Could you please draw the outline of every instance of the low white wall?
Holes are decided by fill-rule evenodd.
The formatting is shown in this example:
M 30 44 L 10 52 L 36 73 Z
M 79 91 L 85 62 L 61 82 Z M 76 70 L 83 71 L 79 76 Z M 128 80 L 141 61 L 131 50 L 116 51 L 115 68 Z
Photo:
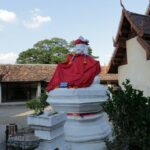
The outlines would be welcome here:
M 144 91 L 144 95 L 146 96 L 150 96 L 150 61 L 146 59 L 146 53 L 144 49 L 139 43 L 137 40 L 137 38 L 136 37 L 127 41 L 127 60 L 128 64 L 127 65 L 123 65 L 118 68 L 118 74 L 119 84 L 121 85 L 122 82 L 126 80 L 124 79 L 129 79 L 131 82 L 134 88 L 139 89 Z

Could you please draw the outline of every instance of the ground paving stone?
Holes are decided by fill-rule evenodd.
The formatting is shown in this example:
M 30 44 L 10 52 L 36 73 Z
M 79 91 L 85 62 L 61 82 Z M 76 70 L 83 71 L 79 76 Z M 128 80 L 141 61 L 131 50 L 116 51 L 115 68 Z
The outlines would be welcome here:
M 6 125 L 11 124 L 9 123 L 14 123 L 18 125 L 18 128 L 22 128 L 27 127 L 27 115 L 31 114 L 32 112 L 28 109 L 27 109 L 25 105 L 5 105 L 7 106 L 0 105 L 0 150 L 5 150 L 5 135 Z

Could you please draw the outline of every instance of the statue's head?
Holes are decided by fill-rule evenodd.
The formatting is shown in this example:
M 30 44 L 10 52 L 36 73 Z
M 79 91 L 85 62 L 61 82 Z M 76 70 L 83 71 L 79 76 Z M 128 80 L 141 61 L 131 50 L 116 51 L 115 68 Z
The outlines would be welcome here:
M 85 39 L 81 36 L 76 40 L 74 42 L 75 46 L 74 50 L 75 48 L 75 52 L 79 54 L 79 53 L 84 54 L 88 54 L 88 47 L 89 43 L 88 45 L 89 41 Z

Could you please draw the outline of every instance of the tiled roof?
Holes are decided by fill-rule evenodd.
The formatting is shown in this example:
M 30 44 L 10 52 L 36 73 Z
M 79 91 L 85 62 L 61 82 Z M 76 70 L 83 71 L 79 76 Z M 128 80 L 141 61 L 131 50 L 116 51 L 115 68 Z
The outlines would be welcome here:
M 101 68 L 100 79 L 103 81 L 118 81 L 118 74 L 114 74 L 110 73 L 108 75 L 107 71 L 108 73 L 108 66 L 102 66 Z
M 136 14 L 137 13 L 128 12 L 128 16 L 131 18 L 129 19 L 130 23 L 131 23 L 135 25 L 135 28 L 137 28 L 137 32 L 142 32 L 141 35 L 143 33 L 145 35 L 150 35 L 150 16 L 146 15 Z
M 143 15 L 127 11 L 128 10 L 123 9 L 122 14 L 116 38 L 114 41 L 114 43 L 115 49 L 110 61 L 108 69 L 108 73 L 117 73 L 118 71 L 118 66 L 122 65 L 127 63 L 126 42 L 126 41 L 132 38 L 137 36 L 139 38 L 137 38 L 139 42 L 143 47 L 145 50 L 147 55 L 147 59 L 150 59 L 150 16 L 148 15 Z
M 53 74 L 56 67 L 56 65 L 38 64 L 19 64 L 15 65 L 0 65 L 0 70 L 1 82 L 10 82 L 33 81 L 49 81 L 50 78 Z
M 48 82 L 52 76 L 55 70 L 56 66 L 57 65 L 49 64 L 22 64 L 8 65 L 6 64 L 2 65 L 1 63 L 0 68 L 0 81 L 3 82 L 26 82 L 39 81 L 43 81 Z M 117 75 L 115 74 L 107 74 L 107 67 L 102 67 L 101 74 L 100 73 L 101 79 L 101 80 L 106 81 L 117 81 Z

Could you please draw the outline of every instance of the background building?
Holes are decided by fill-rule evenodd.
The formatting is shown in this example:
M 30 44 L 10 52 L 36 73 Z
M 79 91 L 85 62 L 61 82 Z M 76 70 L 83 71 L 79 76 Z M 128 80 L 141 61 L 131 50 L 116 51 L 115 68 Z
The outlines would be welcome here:
M 39 96 L 40 96 L 41 92 L 41 89 L 46 87 L 48 82 L 52 76 L 55 70 L 56 66 L 57 65 L 47 64 L 19 64 L 15 65 L 0 65 L 0 103 L 13 102 L 23 102 Z M 114 75 L 108 74 L 107 73 L 107 67 L 102 67 L 101 76 L 101 83 L 104 84 L 117 84 L 117 75 L 113 74 Z
M 118 73 L 118 78 L 120 86 L 121 84 L 125 79 L 129 79 L 133 85 L 134 88 L 138 89 L 143 90 L 146 96 L 150 96 L 150 7 L 149 7 L 144 15 L 131 12 L 127 11 L 124 7 L 123 9 L 119 27 L 116 38 L 114 42 L 115 50 L 111 59 L 108 69 L 108 73 Z

